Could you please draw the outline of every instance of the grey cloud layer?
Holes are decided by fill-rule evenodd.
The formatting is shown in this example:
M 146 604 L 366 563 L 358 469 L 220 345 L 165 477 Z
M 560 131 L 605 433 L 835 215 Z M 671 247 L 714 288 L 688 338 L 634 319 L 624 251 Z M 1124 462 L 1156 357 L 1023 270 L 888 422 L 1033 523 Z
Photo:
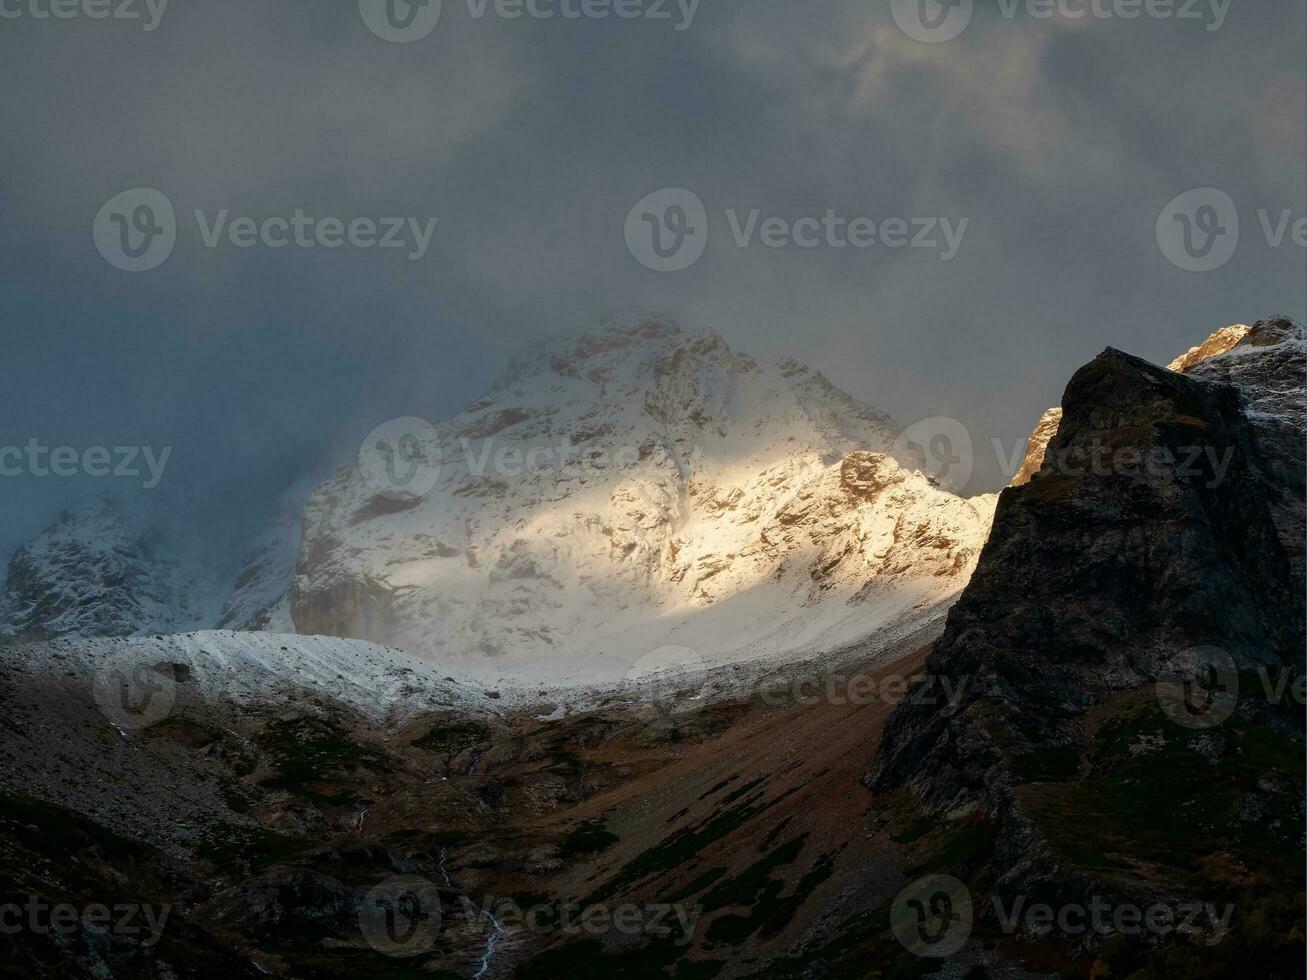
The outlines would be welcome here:
M 1024 435 L 1076 367 L 1108 343 L 1166 361 L 1212 328 L 1272 312 L 1305 313 L 1301 249 L 1247 247 L 1219 274 L 1187 275 L 1167 263 L 1153 240 L 1153 222 L 1165 202 L 1191 186 L 1220 186 L 1246 209 L 1304 209 L 1304 12 L 1301 5 L 1234 4 L 1219 32 L 1176 21 L 1034 21 L 981 2 L 969 30 L 949 44 L 921 45 L 898 31 L 884 3 L 704 0 L 687 31 L 657 20 L 478 19 L 450 0 L 434 33 L 416 44 L 390 45 L 369 33 L 352 3 L 171 2 L 153 31 L 111 19 L 0 21 L 0 257 L 0 315 L 12 360 L 0 402 L 18 443 L 175 445 L 168 476 L 247 503 L 394 415 L 442 415 L 472 398 L 519 344 L 634 304 L 714 326 L 745 351 L 803 356 L 854 393 L 905 420 L 942 413 L 966 420 L 981 443 Z M 137 185 L 162 189 L 182 213 L 250 215 L 439 216 L 438 228 L 419 263 L 368 250 L 206 249 L 197 235 L 181 236 L 174 256 L 155 272 L 127 277 L 99 259 L 88 226 L 105 199 Z M 919 251 L 736 248 L 724 222 L 693 269 L 662 277 L 633 262 L 622 241 L 626 211 L 646 193 L 668 185 L 692 188 L 714 213 L 924 215 L 971 219 L 963 246 L 949 263 Z M 0 485 L 12 517 L 3 548 L 59 503 L 45 487 Z M 979 460 L 976 490 L 1000 481 L 996 461 Z

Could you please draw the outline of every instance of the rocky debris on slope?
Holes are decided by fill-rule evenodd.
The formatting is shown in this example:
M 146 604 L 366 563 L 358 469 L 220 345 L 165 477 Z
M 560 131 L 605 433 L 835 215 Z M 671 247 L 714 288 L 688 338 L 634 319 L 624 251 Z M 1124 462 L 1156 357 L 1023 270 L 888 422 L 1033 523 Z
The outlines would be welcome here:
M 13 638 L 44 638 L 64 636 L 123 636 L 188 629 L 207 623 L 213 587 L 201 571 L 176 550 L 166 534 L 134 516 L 112 498 L 100 497 L 66 511 L 36 539 L 18 549 L 10 560 L 6 588 L 5 614 L 0 633 Z
M 304 511 L 304 538 L 288 600 L 297 632 L 357 636 L 448 659 L 558 653 L 635 657 L 670 641 L 723 651 L 764 641 L 776 650 L 820 640 L 834 645 L 873 631 L 889 613 L 948 601 L 966 580 L 988 527 L 993 498 L 959 499 L 892 459 L 894 424 L 794 360 L 765 365 L 734 351 L 714 332 L 687 333 L 658 319 L 638 319 L 548 344 L 515 362 L 485 397 L 437 429 L 442 466 L 431 493 L 398 500 L 356 466 L 345 467 L 313 495 Z M 884 607 L 863 602 L 871 580 L 903 599 Z
M 1234 348 L 1180 375 L 1110 348 L 1076 374 L 1066 390 L 1063 419 L 1043 467 L 1028 484 L 1003 491 L 981 560 L 927 664 L 928 675 L 965 694 L 956 713 L 942 713 L 911 698 L 895 710 L 868 781 L 879 790 L 905 786 L 935 815 L 979 808 L 1003 828 L 996 857 L 1009 879 L 1057 869 L 1055 859 L 1032 860 L 1043 839 L 1015 790 L 1058 758 L 1058 781 L 1086 775 L 1087 714 L 1097 706 L 1169 676 L 1189 652 L 1219 647 L 1233 671 L 1264 672 L 1291 681 L 1303 672 L 1304 592 L 1302 565 L 1304 354 L 1302 327 L 1280 318 L 1261 322 Z M 1261 721 L 1291 741 L 1301 729 L 1289 703 L 1269 706 Z

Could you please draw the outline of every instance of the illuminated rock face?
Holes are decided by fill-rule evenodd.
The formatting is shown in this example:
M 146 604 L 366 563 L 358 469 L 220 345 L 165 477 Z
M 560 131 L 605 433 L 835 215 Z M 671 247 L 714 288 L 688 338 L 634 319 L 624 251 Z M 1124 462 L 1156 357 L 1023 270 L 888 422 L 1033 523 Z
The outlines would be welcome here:
M 1171 371 L 1185 372 L 1206 360 L 1224 353 L 1238 345 L 1249 334 L 1251 327 L 1241 324 L 1236 324 L 1217 330 L 1200 345 L 1192 348 L 1185 354 L 1171 362 L 1168 367 Z

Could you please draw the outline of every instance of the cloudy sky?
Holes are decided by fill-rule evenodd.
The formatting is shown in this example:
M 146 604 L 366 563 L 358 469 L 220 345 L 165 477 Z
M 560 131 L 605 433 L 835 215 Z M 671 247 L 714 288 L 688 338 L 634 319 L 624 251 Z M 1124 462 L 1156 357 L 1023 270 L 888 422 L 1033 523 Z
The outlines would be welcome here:
M 1067 0 L 1047 19 L 1016 0 L 978 0 L 967 27 L 952 41 L 918 41 L 924 22 L 899 0 L 704 0 L 692 10 L 659 0 L 620 0 L 631 18 L 505 16 L 476 0 L 446 0 L 434 30 L 404 44 L 387 40 L 381 0 L 173 0 L 131 0 L 137 20 L 89 17 L 102 5 L 63 0 L 70 18 L 47 17 L 51 0 L 0 0 L 0 320 L 6 341 L 0 444 L 174 446 L 158 500 L 186 497 L 215 524 L 260 505 L 305 467 L 343 458 L 378 421 L 401 415 L 442 416 L 474 399 L 516 349 L 540 336 L 585 325 L 616 309 L 655 309 L 720 331 L 734 346 L 760 357 L 791 353 L 823 370 L 839 385 L 905 422 L 940 414 L 964 420 L 980 445 L 1019 443 L 1079 366 L 1108 344 L 1165 361 L 1221 326 L 1276 312 L 1304 316 L 1304 255 L 1291 226 L 1307 214 L 1304 158 L 1305 12 L 1302 3 L 1210 0 L 1154 8 L 1183 16 L 1132 18 L 1129 2 Z M 209 248 L 198 220 L 291 218 L 298 207 L 311 217 L 439 219 L 424 254 L 411 249 L 236 246 L 225 234 Z M 759 218 L 945 219 L 966 232 L 950 260 L 940 247 L 738 247 L 727 213 Z M 635 202 L 662 187 L 693 190 L 708 212 L 707 249 L 689 269 L 649 270 L 629 250 L 624 229 Z M 157 269 L 127 273 L 101 255 L 91 231 L 106 201 L 141 186 L 163 193 L 177 212 L 176 246 Z M 1177 194 L 1206 186 L 1227 193 L 1239 221 L 1238 251 L 1213 271 L 1185 271 L 1158 245 L 1157 220 Z M 99 480 L 0 477 L 3 554 Z M 433 10 L 397 2 L 391 13 L 424 32 Z M 973 491 L 1001 484 L 998 464 L 981 452 Z M 1211 214 L 1228 230 L 1226 211 L 1195 208 L 1193 236 L 1209 235 Z M 1267 241 L 1260 210 L 1275 231 L 1286 208 L 1292 217 L 1279 248 Z M 537 13 L 581 9 L 580 0 L 536 0 Z M 949 12 L 926 0 L 926 17 Z

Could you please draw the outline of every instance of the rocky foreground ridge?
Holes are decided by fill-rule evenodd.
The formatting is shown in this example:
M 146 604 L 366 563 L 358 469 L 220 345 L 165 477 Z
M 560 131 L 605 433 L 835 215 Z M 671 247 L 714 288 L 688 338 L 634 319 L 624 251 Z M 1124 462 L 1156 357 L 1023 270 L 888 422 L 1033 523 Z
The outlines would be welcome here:
M 907 699 L 892 715 L 867 782 L 879 791 L 905 789 L 937 818 L 981 814 L 996 827 L 995 862 L 999 891 L 1083 896 L 1106 881 L 1127 894 L 1174 894 L 1191 885 L 1200 866 L 1189 855 L 1196 835 L 1213 856 L 1227 851 L 1250 879 L 1302 872 L 1284 857 L 1302 852 L 1302 704 L 1286 694 L 1304 672 L 1304 385 L 1307 351 L 1301 326 L 1281 317 L 1257 323 L 1230 348 L 1174 372 L 1110 348 L 1076 373 L 1065 391 L 1060 422 L 1030 482 L 1003 491 L 987 546 L 925 668 L 929 679 L 966 692 L 956 712 L 942 712 Z

